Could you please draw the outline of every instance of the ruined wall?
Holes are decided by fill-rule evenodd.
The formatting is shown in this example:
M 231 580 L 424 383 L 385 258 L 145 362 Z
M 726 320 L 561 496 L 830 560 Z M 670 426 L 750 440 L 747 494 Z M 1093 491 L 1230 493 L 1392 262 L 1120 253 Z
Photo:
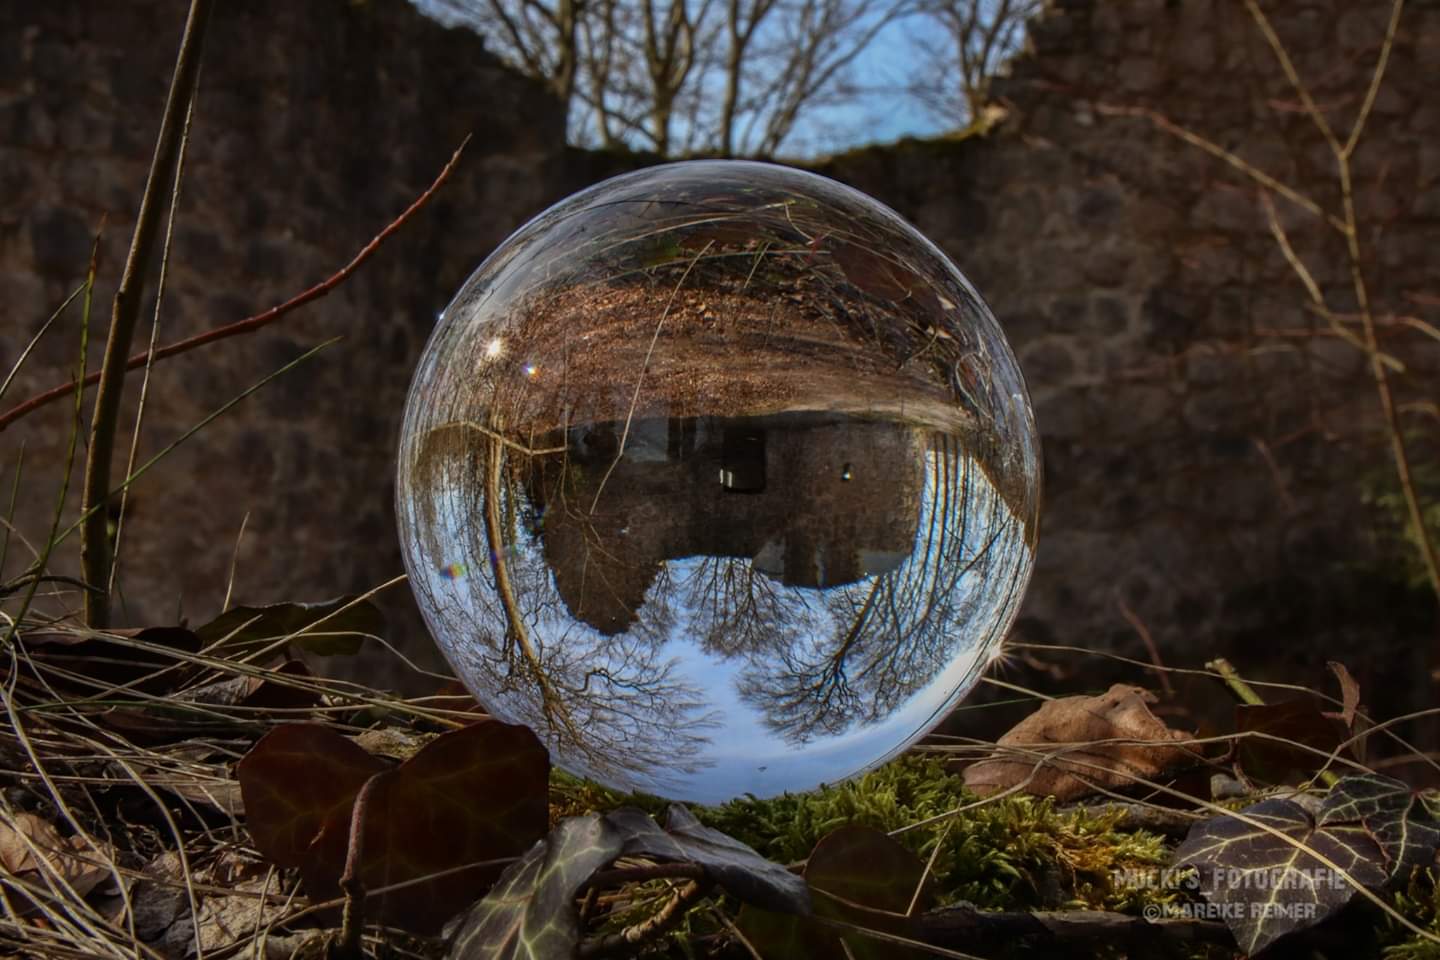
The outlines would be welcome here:
M 1372 690 L 1427 704 L 1435 604 L 1407 587 L 1392 522 L 1362 500 L 1388 482 L 1387 456 L 1364 356 L 1304 308 L 1304 291 L 1273 240 L 1255 190 L 1231 168 L 1125 110 L 1156 109 L 1340 211 L 1332 163 L 1242 6 L 1226 0 L 1067 0 L 1034 28 L 1033 49 L 1000 88 L 1012 114 L 989 136 L 858 150 L 821 167 L 896 207 L 951 254 L 988 297 L 1011 337 L 1032 390 L 1046 449 L 1046 501 L 1039 560 L 1019 636 L 1146 657 L 1125 608 L 1147 625 L 1168 662 L 1193 666 L 1224 653 L 1279 678 L 1316 676 L 1325 657 L 1347 660 Z M 390 505 L 393 447 L 405 386 L 438 307 L 497 241 L 553 199 L 635 161 L 562 150 L 560 111 L 539 89 L 500 70 L 476 37 L 440 29 L 397 0 L 221 3 L 205 65 L 162 322 L 166 341 L 269 307 L 333 271 L 423 188 L 467 131 L 477 136 L 442 195 L 345 287 L 272 330 L 161 365 L 151 383 L 142 458 L 275 367 L 333 335 L 346 340 L 265 389 L 185 445 L 138 485 L 127 526 L 122 586 L 133 621 L 209 616 L 220 606 L 241 521 L 234 594 L 246 602 L 319 597 L 371 587 L 401 572 Z M 0 2 L 0 367 L 7 368 L 38 323 L 82 277 L 92 228 L 108 215 L 96 325 L 103 328 L 145 170 L 185 5 L 175 0 Z M 1410 2 L 1355 164 L 1362 250 L 1386 348 L 1405 358 L 1403 422 L 1433 444 L 1436 345 L 1395 317 L 1437 321 L 1440 111 L 1422 90 L 1440 46 L 1440 3 Z M 1361 102 L 1390 4 L 1381 0 L 1277 0 L 1265 4 L 1332 122 L 1346 131 Z M 6 485 L 22 440 L 27 464 L 19 520 L 32 535 L 44 529 L 63 451 L 68 411 L 60 404 L 0 435 Z M 1354 311 L 1341 239 L 1308 213 L 1281 202 L 1277 215 L 1339 311 Z M 3 405 L 51 385 L 73 359 L 78 323 L 73 312 L 41 345 Z M 398 632 L 420 646 L 403 589 L 395 595 Z
M 1273 679 L 1322 683 L 1325 658 L 1345 660 L 1376 695 L 1425 706 L 1434 700 L 1434 596 L 1403 586 L 1410 549 L 1394 535 L 1399 516 L 1367 506 L 1366 496 L 1392 489 L 1393 470 L 1366 357 L 1306 307 L 1306 291 L 1272 234 L 1257 189 L 1232 167 L 1156 125 L 1156 116 L 1193 131 L 1343 215 L 1336 164 L 1243 5 L 1227 0 L 1071 0 L 1033 27 L 1031 50 L 998 87 L 1012 114 L 986 139 L 862 150 L 832 161 L 824 171 L 886 199 L 954 256 L 1001 316 L 1031 388 L 1044 441 L 1046 493 L 1038 565 L 1018 633 L 1024 639 L 1102 648 L 1149 660 L 1122 604 L 1144 622 L 1170 664 L 1194 666 L 1222 654 Z M 1440 266 L 1432 252 L 1440 234 L 1440 110 L 1425 91 L 1440 49 L 1440 4 L 1407 4 L 1385 78 L 1353 159 L 1355 208 L 1369 297 L 1381 322 L 1381 345 L 1408 366 L 1394 378 L 1404 426 L 1428 463 L 1436 463 L 1440 345 L 1400 318 L 1436 321 Z M 1274 0 L 1263 5 L 1327 119 L 1345 138 L 1359 112 L 1392 4 Z M 1275 210 L 1291 242 L 1349 331 L 1360 330 L 1344 238 L 1320 218 L 1282 199 Z
M 234 598 L 247 603 L 321 597 L 372 588 L 402 572 L 391 507 L 394 439 L 414 362 L 447 298 L 490 249 L 533 213 L 596 176 L 592 160 L 562 149 L 562 111 L 541 89 L 501 68 L 474 34 L 442 29 L 399 0 L 358 4 L 342 0 L 220 2 L 210 27 L 161 317 L 161 343 L 207 330 L 276 305 L 336 271 L 424 190 L 468 133 L 475 135 L 445 191 L 344 286 L 271 329 L 158 365 L 149 385 L 139 457 L 142 462 L 238 393 L 319 343 L 339 335 L 343 340 L 261 390 L 180 447 L 137 483 L 125 519 L 121 577 L 124 618 L 134 622 L 203 621 L 219 610 L 235 557 Z M 39 324 L 84 277 L 92 232 L 105 221 L 89 363 L 96 369 L 188 4 L 174 0 L 0 2 L 0 366 L 7 371 Z M 30 537 L 43 538 L 62 476 L 71 404 L 50 406 L 0 435 L 7 494 L 22 444 L 25 460 L 18 520 Z M 72 309 L 44 340 L 4 399 L 5 407 L 68 378 L 79 340 L 80 311 Z M 393 592 L 397 633 L 423 651 L 423 634 L 403 586 Z M 69 573 L 78 570 L 73 536 L 55 566 Z M 16 545 L 5 566 L 12 573 L 31 558 Z M 148 342 L 151 310 L 147 303 L 135 349 Z M 69 519 L 78 506 L 79 468 L 72 475 Z M 141 378 L 132 373 L 127 391 L 133 402 Z

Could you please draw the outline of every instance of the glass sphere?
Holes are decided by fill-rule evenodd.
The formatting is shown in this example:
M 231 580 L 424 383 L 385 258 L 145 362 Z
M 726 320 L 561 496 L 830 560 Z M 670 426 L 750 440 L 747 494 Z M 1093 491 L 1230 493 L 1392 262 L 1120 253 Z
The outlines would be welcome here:
M 433 636 L 461 679 L 493 716 L 533 727 L 561 768 L 614 787 L 699 802 L 800 791 L 848 778 L 896 755 L 940 722 L 979 678 L 1012 623 L 1033 563 L 1039 493 L 1039 447 L 1026 388 L 999 326 L 976 290 L 935 246 L 881 203 L 812 173 L 752 162 L 695 160 L 619 176 L 563 200 L 517 231 L 476 270 L 441 316 L 417 369 L 406 406 L 398 460 L 397 511 L 410 583 Z

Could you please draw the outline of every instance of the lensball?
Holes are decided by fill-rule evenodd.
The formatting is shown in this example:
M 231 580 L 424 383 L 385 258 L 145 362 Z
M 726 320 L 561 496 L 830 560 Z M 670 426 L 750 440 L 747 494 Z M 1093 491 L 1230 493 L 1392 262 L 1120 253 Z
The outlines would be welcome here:
M 940 251 L 886 206 L 830 179 L 780 166 L 728 160 L 662 165 L 606 181 L 558 203 L 511 236 L 476 270 L 443 313 L 419 363 L 407 400 L 398 459 L 397 510 L 409 580 L 432 635 L 462 681 L 493 716 L 533 728 L 562 768 L 616 788 L 699 802 L 801 791 L 854 776 L 898 754 L 943 720 L 999 651 L 1032 570 L 1039 496 L 1039 447 L 1026 388 L 1000 327 L 976 290 Z

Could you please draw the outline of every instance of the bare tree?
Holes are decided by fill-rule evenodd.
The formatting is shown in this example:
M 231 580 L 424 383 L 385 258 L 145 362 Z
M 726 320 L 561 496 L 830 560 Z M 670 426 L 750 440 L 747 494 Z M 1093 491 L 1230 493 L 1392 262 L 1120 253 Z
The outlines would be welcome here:
M 712 0 L 592 0 L 582 33 L 585 74 L 578 96 L 588 112 L 584 126 L 576 131 L 580 139 L 593 132 L 605 147 L 625 145 L 669 156 L 673 151 L 678 106 L 685 102 L 701 59 L 702 37 L 710 28 Z
M 772 155 L 781 149 L 807 111 L 854 95 L 847 72 L 886 26 L 913 11 L 916 0 L 724 0 L 723 10 L 715 0 L 415 0 L 424 9 L 447 22 L 465 24 L 483 33 L 503 60 L 545 83 L 567 106 L 569 139 L 612 147 L 624 146 L 660 153 L 702 152 L 726 155 Z
M 882 28 L 912 11 L 910 0 L 895 0 L 881 5 L 865 0 L 801 0 L 788 10 L 767 54 L 773 67 L 764 73 L 772 78 L 761 90 L 752 119 L 763 131 L 753 142 L 754 153 L 775 154 L 793 131 L 802 111 L 850 94 L 848 86 L 842 82 L 849 67 L 868 48 Z
M 742 71 L 747 61 L 747 53 L 758 28 L 775 7 L 777 0 L 728 0 L 726 14 L 726 34 L 727 42 L 724 66 L 724 86 L 719 125 L 720 141 L 719 150 L 722 155 L 729 156 L 735 152 L 734 132 L 740 106 L 740 98 L 743 80 Z
M 468 26 L 487 37 L 500 57 L 525 74 L 542 81 L 566 108 L 568 136 L 570 113 L 575 94 L 576 80 L 582 57 L 582 19 L 586 6 L 584 0 L 416 0 L 418 6 L 434 17 L 448 23 Z
M 910 83 L 911 93 L 941 119 L 959 125 L 984 123 L 990 99 L 990 84 L 1005 60 L 1019 48 L 1027 20 L 1041 10 L 1044 0 L 921 0 L 920 14 L 925 31 L 914 36 L 915 44 L 925 53 Z

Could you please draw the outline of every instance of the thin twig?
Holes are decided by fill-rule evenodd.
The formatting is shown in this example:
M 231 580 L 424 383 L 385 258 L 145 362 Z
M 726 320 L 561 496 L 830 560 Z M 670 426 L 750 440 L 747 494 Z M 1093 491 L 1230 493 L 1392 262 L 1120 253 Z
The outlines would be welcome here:
M 317 353 L 336 343 L 342 338 L 337 336 L 321 343 L 263 378 L 234 397 L 201 420 L 144 463 L 121 484 L 121 489 L 133 483 L 179 446 L 214 420 L 273 380 L 309 359 Z M 102 512 L 109 497 L 92 506 L 55 540 L 56 546 L 97 513 Z
M 44 322 L 19 355 L 3 382 L 0 382 L 0 398 L 4 397 L 16 377 L 30 355 L 50 328 L 73 302 L 85 291 L 86 287 L 83 283 L 76 288 Z
M 1339 232 L 1345 232 L 1345 221 L 1323 208 L 1316 201 L 1261 170 L 1235 153 L 1172 121 L 1157 111 L 1146 108 L 1097 103 L 1094 110 L 1102 115 L 1135 117 L 1146 119 L 1163 131 L 1192 145 L 1234 167 L 1252 180 L 1324 220 Z
M 630 405 L 615 456 L 599 483 L 589 511 L 592 516 L 608 480 L 623 456 L 643 383 L 661 330 L 675 300 L 694 266 L 709 250 L 715 241 L 711 240 L 688 263 L 676 284 L 673 288 L 658 320 L 637 378 Z
M 421 208 L 449 178 L 469 140 L 468 135 L 431 185 L 402 213 L 363 247 L 348 264 L 326 279 L 288 300 L 261 313 L 192 337 L 132 356 L 126 363 L 126 369 L 137 369 L 152 359 L 156 361 L 178 355 L 223 339 L 256 331 L 275 322 L 294 310 L 327 295 L 346 280 Z M 74 381 L 42 393 L 0 415 L 0 432 L 22 417 L 68 394 L 76 388 Z M 83 386 L 89 386 L 99 381 L 98 374 L 83 379 Z
M 1118 593 L 1116 599 L 1122 617 L 1127 621 L 1141 639 L 1152 662 L 1162 688 L 1167 698 L 1174 699 L 1175 692 L 1153 636 L 1147 626 Z
M 1364 98 L 1342 152 L 1347 159 L 1352 155 L 1358 143 L 1373 106 L 1387 68 L 1389 58 L 1398 29 L 1399 21 L 1404 5 L 1404 0 L 1394 0 L 1389 20 L 1379 56 Z
M 1272 199 L 1268 194 L 1262 191 L 1259 196 L 1267 214 L 1268 226 L 1285 259 L 1306 289 L 1312 309 L 1326 321 L 1333 333 L 1364 353 L 1372 353 L 1370 346 L 1357 335 L 1345 327 L 1338 317 L 1331 309 L 1311 271 L 1293 248 L 1287 232 L 1280 221 Z M 1374 353 L 1380 362 L 1398 372 L 1404 372 L 1404 364 L 1396 358 L 1375 349 Z
M 585 885 L 589 888 L 606 888 L 631 883 L 662 879 L 679 879 L 702 880 L 708 875 L 701 864 L 685 862 L 668 863 L 640 865 L 614 868 L 597 872 Z
M 1299 76 L 1286 48 L 1263 11 L 1254 0 L 1244 0 L 1246 7 L 1272 50 L 1284 74 L 1299 98 L 1306 114 L 1335 152 L 1339 154 L 1342 149 L 1328 120 L 1315 102 L 1308 89 Z
M 1414 526 L 1419 549 L 1434 595 L 1440 601 L 1440 558 L 1425 521 L 1423 509 L 1415 486 L 1407 446 L 1399 421 L 1389 375 L 1379 353 L 1375 321 L 1364 276 L 1358 223 L 1354 205 L 1351 159 L 1384 76 L 1403 8 L 1403 0 L 1394 0 L 1380 52 L 1362 105 L 1347 141 L 1343 145 L 1298 74 L 1286 48 L 1256 0 L 1244 0 L 1247 9 L 1261 31 L 1310 119 L 1334 153 L 1341 190 L 1343 213 L 1340 229 L 1346 241 L 1352 283 L 1363 326 L 1363 349 L 1370 357 L 1373 376 L 1410 522 Z M 1286 243 L 1287 255 L 1293 266 L 1297 261 Z
M 184 173 L 185 161 L 194 115 L 195 100 L 193 94 L 186 114 L 177 155 L 156 287 L 156 297 L 152 317 L 151 334 L 147 352 L 150 357 L 144 368 L 136 414 L 126 466 L 127 477 L 133 472 L 139 449 L 139 444 L 153 366 L 153 353 L 157 343 L 169 269 L 175 225 Z M 107 593 L 115 592 L 119 565 L 119 558 L 130 490 L 127 486 L 121 493 L 110 560 L 110 578 L 104 588 Z

